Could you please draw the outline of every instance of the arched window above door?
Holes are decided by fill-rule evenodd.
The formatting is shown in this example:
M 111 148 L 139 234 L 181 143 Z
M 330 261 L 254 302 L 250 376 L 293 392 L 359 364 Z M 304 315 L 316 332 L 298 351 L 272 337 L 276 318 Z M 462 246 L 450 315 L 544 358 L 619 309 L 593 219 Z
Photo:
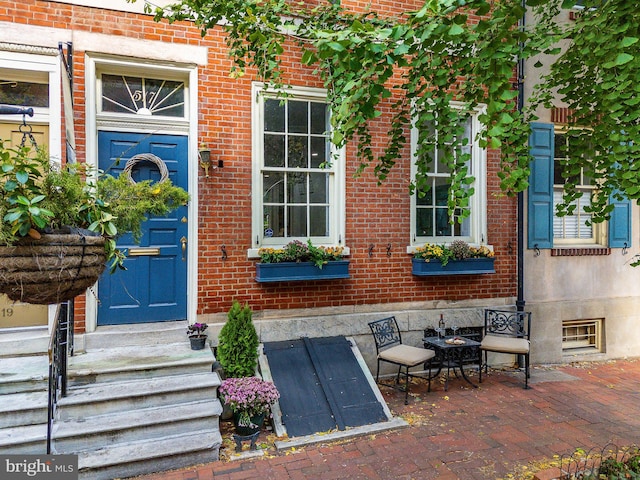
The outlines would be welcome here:
M 101 111 L 123 114 L 133 114 L 149 116 L 163 116 L 185 118 L 185 85 L 183 81 L 136 76 L 101 74 L 101 91 L 99 106 Z

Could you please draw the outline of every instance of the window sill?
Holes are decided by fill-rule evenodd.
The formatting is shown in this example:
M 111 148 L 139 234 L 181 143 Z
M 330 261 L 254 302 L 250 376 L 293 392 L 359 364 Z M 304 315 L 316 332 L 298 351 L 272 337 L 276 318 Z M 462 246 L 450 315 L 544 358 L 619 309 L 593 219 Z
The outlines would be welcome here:
M 551 256 L 597 256 L 610 255 L 612 250 L 608 247 L 595 246 L 593 247 L 555 247 L 551 249 Z

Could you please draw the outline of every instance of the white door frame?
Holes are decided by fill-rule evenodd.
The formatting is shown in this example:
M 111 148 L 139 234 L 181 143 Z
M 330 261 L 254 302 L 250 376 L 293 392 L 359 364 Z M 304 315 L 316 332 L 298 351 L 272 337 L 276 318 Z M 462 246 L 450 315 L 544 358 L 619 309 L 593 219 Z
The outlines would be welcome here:
M 197 160 L 198 110 L 197 94 L 198 84 L 197 66 L 172 64 L 152 65 L 141 60 L 135 63 L 131 59 L 126 60 L 111 56 L 87 53 L 85 63 L 85 75 L 86 163 L 96 167 L 98 151 L 97 138 L 98 129 L 103 130 L 178 134 L 182 133 L 189 137 L 188 168 L 188 188 L 190 195 L 190 201 L 188 207 L 188 223 L 189 254 L 187 258 L 187 320 L 191 323 L 195 322 L 197 314 L 198 232 L 197 224 L 198 202 L 198 164 Z M 97 108 L 97 89 L 96 74 L 104 67 L 111 68 L 115 67 L 130 72 L 134 71 L 148 75 L 154 72 L 163 77 L 169 72 L 183 76 L 188 84 L 185 97 L 187 117 L 185 122 L 161 123 L 151 117 L 116 119 L 111 115 L 109 119 L 98 118 Z M 85 326 L 86 332 L 96 331 L 97 323 L 97 313 L 98 307 L 97 298 L 89 291 L 86 297 L 86 309 Z M 96 284 L 95 293 L 99 297 Z

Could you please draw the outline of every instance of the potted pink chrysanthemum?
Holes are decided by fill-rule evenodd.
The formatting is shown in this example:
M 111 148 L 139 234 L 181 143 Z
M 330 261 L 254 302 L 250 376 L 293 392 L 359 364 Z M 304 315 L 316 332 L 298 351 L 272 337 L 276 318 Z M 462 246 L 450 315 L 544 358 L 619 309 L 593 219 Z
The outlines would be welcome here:
M 223 381 L 219 390 L 224 402 L 232 409 L 237 434 L 245 436 L 259 432 L 267 412 L 280 396 L 276 387 L 272 382 L 263 380 L 257 377 L 228 378 Z

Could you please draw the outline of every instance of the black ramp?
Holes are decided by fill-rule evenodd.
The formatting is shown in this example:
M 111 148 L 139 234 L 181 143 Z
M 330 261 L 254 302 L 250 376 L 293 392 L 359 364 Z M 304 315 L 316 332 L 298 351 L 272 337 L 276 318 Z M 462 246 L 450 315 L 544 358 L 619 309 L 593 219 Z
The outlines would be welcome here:
M 301 338 L 297 340 L 278 342 L 269 342 L 264 344 L 264 352 L 267 357 L 272 378 L 281 395 L 279 400 L 280 408 L 282 412 L 282 421 L 286 428 L 289 437 L 302 436 L 313 433 L 326 431 L 336 428 L 336 423 L 320 383 L 304 342 Z
M 382 406 L 377 399 L 353 353 L 349 341 L 343 336 L 337 337 L 309 338 L 280 342 L 269 342 L 264 344 L 264 352 L 267 357 L 272 378 L 281 394 L 280 403 L 283 422 L 290 437 L 306 435 L 336 429 L 343 430 L 347 427 L 366 425 L 388 420 Z

